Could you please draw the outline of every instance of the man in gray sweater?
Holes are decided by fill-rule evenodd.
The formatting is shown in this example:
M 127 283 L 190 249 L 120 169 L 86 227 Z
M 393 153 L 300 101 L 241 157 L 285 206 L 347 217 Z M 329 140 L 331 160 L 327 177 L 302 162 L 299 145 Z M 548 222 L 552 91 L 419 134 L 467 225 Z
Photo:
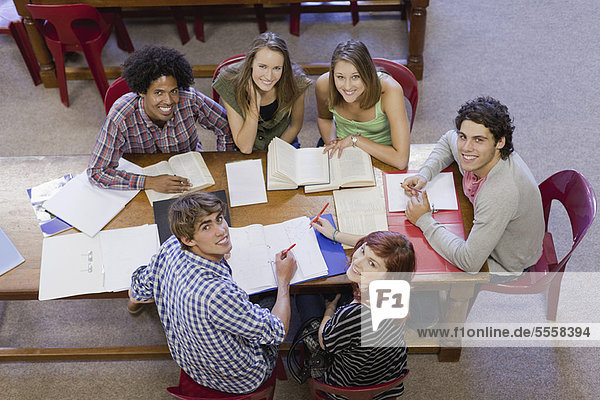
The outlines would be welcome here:
M 480 97 L 464 104 L 459 110 L 455 120 L 456 130 L 452 130 L 443 135 L 417 175 L 405 179 L 402 185 L 410 197 L 406 212 L 408 220 L 420 228 L 432 248 L 447 260 L 462 270 L 472 273 L 479 272 L 484 262 L 488 261 L 489 271 L 494 274 L 519 274 L 536 263 L 541 254 L 545 226 L 539 189 L 531 172 L 520 156 L 513 151 L 512 134 L 514 129 L 507 107 L 490 97 Z M 466 240 L 451 233 L 433 218 L 425 189 L 421 194 L 415 190 L 424 188 L 429 181 L 454 161 L 458 163 L 460 171 L 463 175 L 463 190 L 474 206 L 474 222 L 472 230 Z

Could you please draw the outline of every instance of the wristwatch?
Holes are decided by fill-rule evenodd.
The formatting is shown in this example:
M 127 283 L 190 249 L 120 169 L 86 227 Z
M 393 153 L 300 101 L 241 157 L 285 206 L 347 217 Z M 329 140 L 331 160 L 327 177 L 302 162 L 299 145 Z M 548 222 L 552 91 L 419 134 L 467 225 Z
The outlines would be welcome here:
M 351 136 L 352 146 L 355 147 L 356 147 L 357 142 L 358 140 L 358 136 L 360 136 L 360 134 L 352 134 Z

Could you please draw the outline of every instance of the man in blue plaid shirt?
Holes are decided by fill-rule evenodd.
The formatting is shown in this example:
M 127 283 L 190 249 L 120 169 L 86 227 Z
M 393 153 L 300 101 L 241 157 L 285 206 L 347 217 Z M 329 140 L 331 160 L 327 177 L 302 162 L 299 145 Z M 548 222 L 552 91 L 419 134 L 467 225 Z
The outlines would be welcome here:
M 275 303 L 271 311 L 250 302 L 247 294 L 232 279 L 230 268 L 224 257 L 231 249 L 228 226 L 223 216 L 224 204 L 212 194 L 196 191 L 180 197 L 169 209 L 170 228 L 174 235 L 165 241 L 148 265 L 140 267 L 133 273 L 131 286 L 129 307 L 130 311 L 141 303 L 155 301 L 173 358 L 186 373 L 201 385 L 218 390 L 233 393 L 247 393 L 256 390 L 272 373 L 277 357 L 278 347 L 284 339 L 289 327 L 290 315 L 289 283 L 297 268 L 295 259 L 291 251 L 282 257 L 281 252 L 276 255 L 277 293 Z
M 202 149 L 197 130 L 197 124 L 216 134 L 217 151 L 236 150 L 229 127 L 226 112 L 223 107 L 192 87 L 194 80 L 193 70 L 182 54 L 173 49 L 156 46 L 150 46 L 131 54 L 123 65 L 123 77 L 132 92 L 125 94 L 115 101 L 105 120 L 91 155 L 88 170 L 88 176 L 91 183 L 101 187 L 116 189 L 151 189 L 164 193 L 180 193 L 188 189 L 190 185 L 186 178 L 169 175 L 163 175 L 155 177 L 129 173 L 116 169 L 120 158 L 125 153 L 179 153 Z

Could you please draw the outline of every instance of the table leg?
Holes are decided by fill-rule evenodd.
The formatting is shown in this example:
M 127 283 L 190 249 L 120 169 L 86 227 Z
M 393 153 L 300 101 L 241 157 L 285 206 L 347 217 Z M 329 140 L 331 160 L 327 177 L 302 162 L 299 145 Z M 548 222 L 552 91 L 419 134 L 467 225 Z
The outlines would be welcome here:
M 461 324 L 465 323 L 467 318 L 469 301 L 473 297 L 475 289 L 473 284 L 453 284 L 448 293 L 447 309 L 445 313 L 443 322 L 449 324 Z M 440 343 L 440 350 L 438 356 L 439 362 L 459 362 L 461 354 L 461 338 L 447 338 Z
M 46 45 L 44 38 L 35 25 L 30 15 L 25 7 L 27 0 L 13 0 L 18 13 L 24 18 L 23 21 L 33 49 L 36 59 L 40 66 L 40 75 L 43 83 L 46 88 L 57 88 L 58 86 L 55 69 L 52 57 Z
M 429 0 L 413 0 L 409 3 L 407 3 L 408 8 L 407 12 L 409 21 L 409 56 L 407 60 L 407 66 L 419 81 L 423 78 L 423 53 L 424 49 L 427 8 L 429 4 Z

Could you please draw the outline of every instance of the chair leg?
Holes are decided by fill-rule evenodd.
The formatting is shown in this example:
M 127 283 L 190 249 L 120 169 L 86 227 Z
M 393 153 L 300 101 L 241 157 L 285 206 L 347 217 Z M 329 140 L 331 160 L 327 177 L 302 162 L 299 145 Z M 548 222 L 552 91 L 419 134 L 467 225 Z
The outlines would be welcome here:
M 204 25 L 204 21 L 203 17 L 202 8 L 201 6 L 195 6 L 193 7 L 194 17 L 194 28 L 196 39 L 202 42 L 205 42 Z
M 267 31 L 267 26 L 265 14 L 263 5 L 261 4 L 255 4 L 254 6 L 256 18 L 258 23 L 259 33 L 263 33 Z
M 297 36 L 299 36 L 300 32 L 300 27 L 301 7 L 301 3 L 291 3 L 289 7 L 290 7 L 290 34 Z
M 171 6 L 170 8 L 172 11 L 175 22 L 182 44 L 186 44 L 190 39 L 189 33 L 187 27 L 185 20 L 185 16 L 184 11 L 182 7 Z
M 83 47 L 83 51 L 89 67 L 93 77 L 102 99 L 104 100 L 107 91 L 109 86 L 102 62 L 101 57 L 100 51 L 96 52 L 88 47 Z
M 22 56 L 33 81 L 36 86 L 42 82 L 39 70 L 39 65 L 35 57 L 29 38 L 21 21 L 14 21 L 9 24 L 9 29 L 14 40 Z
M 548 288 L 547 295 L 547 312 L 546 316 L 547 320 L 552 321 L 556 321 L 558 304 L 559 300 L 561 283 L 563 274 L 563 272 L 558 272 L 552 281 Z
M 67 107 L 69 107 L 69 102 L 67 86 L 65 67 L 64 58 L 65 54 L 60 51 L 56 51 L 52 52 L 52 49 L 50 49 L 53 57 L 55 61 L 55 69 L 57 78 L 57 82 L 59 87 L 60 97 L 63 104 Z
M 115 32 L 117 39 L 117 43 L 119 48 L 130 53 L 134 52 L 135 50 L 127 30 L 123 22 L 121 8 L 119 7 L 111 8 L 111 12 L 113 13 L 112 22 L 114 26 Z
M 351 1 L 350 3 L 350 7 L 352 18 L 353 25 L 356 25 L 359 21 L 359 13 L 357 1 Z

